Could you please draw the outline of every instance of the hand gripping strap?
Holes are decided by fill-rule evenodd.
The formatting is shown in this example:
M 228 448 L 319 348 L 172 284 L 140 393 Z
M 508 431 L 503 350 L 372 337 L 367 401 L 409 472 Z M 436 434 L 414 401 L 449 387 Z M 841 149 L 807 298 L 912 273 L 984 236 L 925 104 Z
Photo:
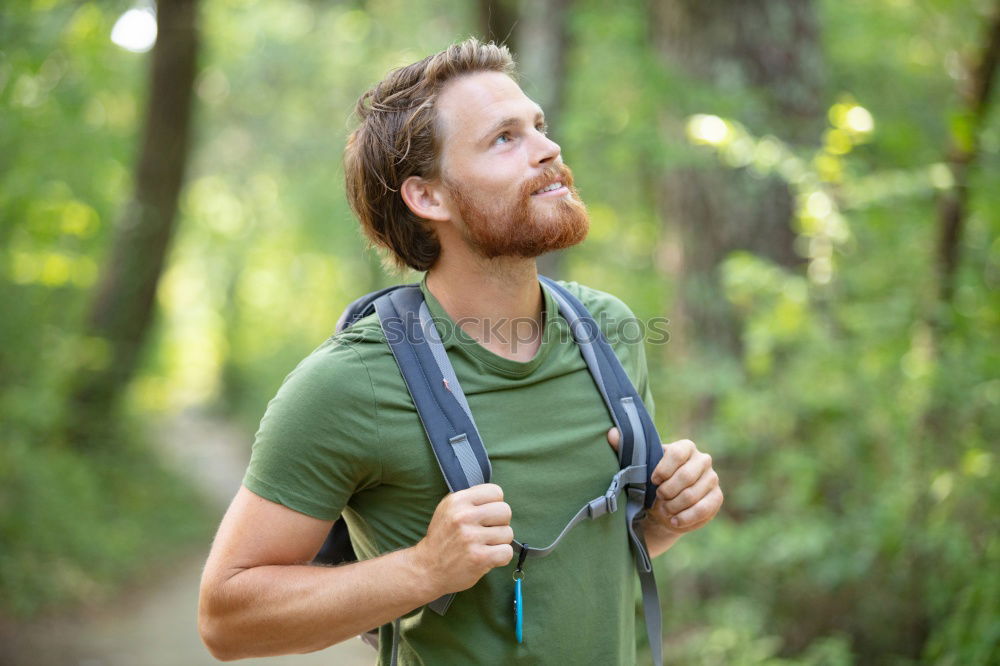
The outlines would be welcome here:
M 463 396 L 460 400 L 454 391 L 458 385 L 432 321 L 425 319 L 429 327 L 426 332 L 419 316 L 423 298 L 419 287 L 409 286 L 392 291 L 378 298 L 374 303 L 385 337 L 407 386 L 449 489 L 454 492 L 490 480 L 491 470 L 487 454 Z

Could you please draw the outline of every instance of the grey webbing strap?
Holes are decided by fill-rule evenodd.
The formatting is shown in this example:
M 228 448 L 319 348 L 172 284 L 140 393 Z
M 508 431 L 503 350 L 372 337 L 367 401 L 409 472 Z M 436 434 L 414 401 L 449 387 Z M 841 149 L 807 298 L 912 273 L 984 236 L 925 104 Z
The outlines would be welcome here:
M 645 622 L 654 666 L 662 666 L 662 613 L 651 560 L 641 527 L 639 524 L 646 513 L 644 506 L 645 491 L 635 488 L 629 488 L 627 492 L 626 516 L 628 530 L 636 563 L 637 572 L 640 579 Z
M 467 434 L 463 433 L 448 440 L 453 446 L 456 455 L 470 487 L 484 483 L 482 471 L 469 443 Z
M 453 395 L 468 417 L 473 427 L 477 427 L 468 403 L 443 344 L 438 331 L 433 321 L 425 300 L 420 306 L 418 312 L 422 332 L 440 373 L 445 388 Z M 485 482 L 482 469 L 469 441 L 467 433 L 462 433 L 449 439 L 470 487 Z M 492 473 L 491 464 L 487 455 L 487 463 Z
M 652 571 L 652 563 L 642 534 L 637 525 L 645 515 L 644 501 L 644 491 L 637 488 L 629 488 L 627 492 L 626 517 L 627 527 L 636 560 L 636 566 L 640 573 Z
M 602 495 L 588 502 L 573 516 L 553 542 L 549 546 L 542 548 L 526 547 L 517 540 L 513 541 L 519 552 L 526 551 L 526 557 L 544 557 L 551 553 L 566 535 L 579 523 L 586 519 L 595 519 L 606 514 L 615 512 L 618 508 L 617 496 L 631 483 L 644 482 L 646 477 L 646 465 L 629 466 L 619 471 L 613 478 L 608 490 Z
M 620 402 L 627 413 L 633 434 L 632 465 L 641 464 L 645 464 L 647 459 L 645 433 L 634 401 L 631 396 L 623 397 Z M 645 478 L 641 482 L 645 484 Z
M 392 622 L 392 636 L 391 659 L 390 664 L 393 666 L 397 665 L 400 634 L 400 619 L 398 618 Z
M 644 616 L 654 666 L 662 666 L 662 618 L 655 578 L 652 571 L 640 571 L 639 575 L 643 600 Z

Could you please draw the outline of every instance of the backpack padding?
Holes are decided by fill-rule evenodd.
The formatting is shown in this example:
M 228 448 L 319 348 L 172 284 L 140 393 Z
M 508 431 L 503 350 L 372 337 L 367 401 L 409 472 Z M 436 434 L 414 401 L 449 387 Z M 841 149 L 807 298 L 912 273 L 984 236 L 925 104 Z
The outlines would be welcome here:
M 338 333 L 352 325 L 362 318 L 374 312 L 374 301 L 384 295 L 401 288 L 415 286 L 420 286 L 415 284 L 407 285 L 395 285 L 378 290 L 362 296 L 349 304 L 343 311 L 337 322 L 335 329 Z
M 358 559 L 353 548 L 346 523 L 341 516 L 334 523 L 324 543 L 315 557 L 313 562 L 331 565 L 336 565 L 348 562 L 352 562 Z

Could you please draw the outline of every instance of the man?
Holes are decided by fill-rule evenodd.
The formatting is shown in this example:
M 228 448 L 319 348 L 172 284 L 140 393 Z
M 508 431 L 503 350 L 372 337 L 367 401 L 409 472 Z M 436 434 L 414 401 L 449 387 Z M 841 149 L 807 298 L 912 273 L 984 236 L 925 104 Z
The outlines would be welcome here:
M 515 69 L 506 48 L 469 40 L 393 73 L 362 97 L 357 108 L 361 123 L 348 142 L 345 165 L 348 195 L 366 234 L 398 264 L 427 272 L 421 286 L 491 458 L 494 481 L 449 494 L 401 377 L 374 315 L 326 341 L 289 375 L 263 417 L 246 478 L 219 528 L 202 580 L 199 626 L 207 646 L 221 659 L 318 650 L 404 617 L 397 637 L 382 629 L 380 663 L 387 663 L 395 639 L 401 664 L 512 663 L 634 664 L 634 570 L 623 510 L 579 525 L 550 556 L 529 561 L 524 570 L 524 643 L 514 640 L 511 602 L 512 540 L 548 545 L 581 503 L 604 492 L 618 465 L 613 451 L 619 436 L 551 296 L 539 286 L 534 257 L 582 241 L 589 221 L 558 146 L 546 136 L 543 114 L 511 78 Z M 685 440 L 668 444 L 653 476 L 658 499 L 645 520 L 645 537 L 653 557 L 667 551 L 682 534 L 705 525 L 720 509 L 722 496 L 710 457 Z M 310 566 L 335 518 L 344 515 L 362 561 L 336 567 Z M 611 343 L 648 407 L 652 408 L 642 344 Z M 598 319 L 631 317 L 627 306 L 608 294 L 570 283 L 569 287 Z M 425 605 L 450 592 L 459 592 L 446 615 L 434 613 Z

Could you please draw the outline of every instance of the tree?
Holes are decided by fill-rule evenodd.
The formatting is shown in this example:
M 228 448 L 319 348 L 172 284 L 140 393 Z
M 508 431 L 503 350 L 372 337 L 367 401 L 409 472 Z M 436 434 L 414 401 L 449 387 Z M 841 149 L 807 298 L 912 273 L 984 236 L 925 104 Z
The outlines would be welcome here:
M 505 1 L 501 0 L 481 0 L 479 4 L 479 21 L 481 34 L 500 43 L 506 43 L 514 54 L 517 61 L 522 86 L 528 96 L 535 100 L 544 110 L 547 124 L 553 129 L 553 137 L 558 143 L 564 104 L 567 77 L 566 64 L 570 43 L 567 21 L 572 0 Z M 553 252 L 538 258 L 539 271 L 543 274 L 559 278 L 561 272 L 561 252 Z
M 707 99 L 730 107 L 726 115 L 737 118 L 759 133 L 770 129 L 794 146 L 817 143 L 823 127 L 823 69 L 814 3 L 795 0 L 729 0 L 708 3 L 689 0 L 651 3 L 651 28 L 655 47 L 668 71 L 682 83 L 683 94 L 663 110 L 662 125 L 672 134 L 667 139 L 676 146 L 684 143 L 682 112 L 718 113 L 703 107 Z M 739 353 L 741 348 L 736 317 L 720 291 L 717 268 L 726 255 L 737 249 L 748 250 L 784 266 L 797 266 L 801 260 L 793 249 L 795 235 L 791 225 L 795 202 L 786 183 L 775 177 L 757 178 L 748 168 L 737 171 L 687 158 L 668 170 L 659 185 L 658 206 L 669 236 L 677 236 L 681 246 L 677 316 L 700 342 Z
M 959 261 L 959 248 L 968 206 L 968 183 L 969 173 L 979 156 L 982 130 L 990 107 L 1000 55 L 1000 3 L 997 3 L 985 31 L 982 49 L 974 63 L 970 63 L 962 91 L 964 106 L 954 129 L 947 157 L 955 185 L 943 191 L 938 201 L 939 231 L 937 250 L 937 281 L 940 301 L 944 304 L 951 304 L 954 278 Z
M 117 400 L 133 373 L 153 317 L 156 289 L 173 233 L 178 199 L 187 161 L 190 132 L 192 98 L 198 46 L 196 0 L 161 0 L 157 8 L 158 38 L 152 54 L 143 139 L 135 166 L 133 195 L 123 209 L 101 277 L 91 297 L 83 334 L 94 340 L 103 352 L 80 362 L 71 377 L 66 432 L 68 439 L 79 448 L 93 447 L 106 436 Z

